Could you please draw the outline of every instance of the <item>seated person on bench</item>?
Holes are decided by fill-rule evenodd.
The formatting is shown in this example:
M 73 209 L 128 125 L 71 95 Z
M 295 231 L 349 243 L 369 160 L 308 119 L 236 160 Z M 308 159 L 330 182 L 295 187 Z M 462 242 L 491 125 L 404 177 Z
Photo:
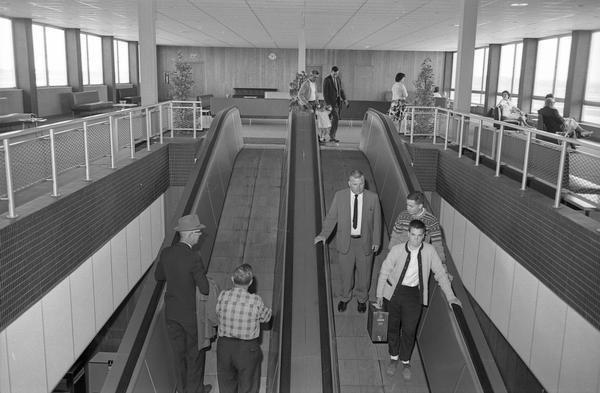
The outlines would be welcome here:
M 497 106 L 501 111 L 501 118 L 498 120 L 506 120 L 510 122 L 514 122 L 518 124 L 523 126 L 527 125 L 526 120 L 526 115 L 511 101 L 511 97 L 509 92 L 505 90 L 502 93 L 502 98 L 499 102 Z
M 585 130 L 572 118 L 564 118 L 559 115 L 558 111 L 554 106 L 555 100 L 552 94 L 548 94 L 545 99 L 545 106 L 541 109 L 538 112 L 541 117 L 547 132 L 557 133 L 562 132 L 565 136 L 575 138 L 586 138 L 592 135 L 594 132 Z

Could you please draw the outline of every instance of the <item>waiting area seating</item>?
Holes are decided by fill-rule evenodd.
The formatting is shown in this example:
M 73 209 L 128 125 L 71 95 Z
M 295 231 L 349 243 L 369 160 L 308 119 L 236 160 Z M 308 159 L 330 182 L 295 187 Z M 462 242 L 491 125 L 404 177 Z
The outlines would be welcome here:
M 113 102 L 109 101 L 101 101 L 97 91 L 85 91 L 83 92 L 76 92 L 72 93 L 72 103 L 71 108 L 74 115 L 89 115 L 106 112 L 113 109 Z
M 125 103 L 134 104 L 139 105 L 141 101 L 141 97 L 138 93 L 136 85 L 131 87 L 121 88 L 116 88 L 117 98 L 117 102 L 125 101 Z

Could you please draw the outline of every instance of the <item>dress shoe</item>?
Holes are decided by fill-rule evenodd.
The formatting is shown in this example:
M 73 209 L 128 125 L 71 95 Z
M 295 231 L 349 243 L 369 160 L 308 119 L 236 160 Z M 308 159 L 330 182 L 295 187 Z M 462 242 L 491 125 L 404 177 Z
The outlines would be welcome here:
M 395 373 L 399 360 L 397 360 L 391 359 L 389 364 L 386 369 L 386 374 L 393 376 Z
M 404 380 L 407 381 L 411 379 L 412 374 L 410 368 L 410 364 L 408 363 L 403 363 L 403 368 L 402 375 Z
M 364 303 L 358 302 L 358 304 L 357 309 L 359 313 L 363 313 L 367 310 L 366 303 Z
M 584 138 L 588 138 L 594 134 L 594 132 L 592 131 L 582 131 L 581 133 L 581 137 Z
M 212 386 L 211 384 L 207 384 L 203 386 L 202 393 L 208 393 L 212 390 Z
M 330 138 L 330 140 L 328 141 L 335 143 L 339 143 L 340 141 L 338 139 L 334 138 Z
M 345 311 L 347 306 L 347 302 L 341 301 L 338 304 L 338 310 L 339 312 L 343 312 Z

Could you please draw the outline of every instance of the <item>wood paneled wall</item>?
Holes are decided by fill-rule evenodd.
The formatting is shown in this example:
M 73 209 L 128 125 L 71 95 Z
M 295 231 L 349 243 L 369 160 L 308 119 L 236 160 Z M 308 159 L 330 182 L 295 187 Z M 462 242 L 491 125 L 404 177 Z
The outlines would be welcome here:
M 220 97 L 233 94 L 233 87 L 255 87 L 276 88 L 280 91 L 287 91 L 297 71 L 298 53 L 297 49 L 179 47 L 173 46 L 158 46 L 157 53 L 159 100 L 169 99 L 170 95 L 164 72 L 173 72 L 178 50 L 182 52 L 185 59 L 191 63 L 196 84 L 192 93 L 192 98 L 198 95 L 209 94 Z M 443 81 L 444 52 L 394 51 L 364 51 L 308 49 L 306 57 L 306 69 L 319 68 L 325 77 L 334 64 L 340 68 L 342 81 L 349 100 L 384 100 L 386 92 L 391 90 L 396 73 L 401 72 L 406 74 L 405 84 L 410 94 L 414 94 L 414 83 L 420 70 L 420 65 L 426 57 L 431 58 L 434 72 L 434 83 L 441 86 Z M 268 57 L 270 53 L 276 53 L 276 59 L 271 61 Z

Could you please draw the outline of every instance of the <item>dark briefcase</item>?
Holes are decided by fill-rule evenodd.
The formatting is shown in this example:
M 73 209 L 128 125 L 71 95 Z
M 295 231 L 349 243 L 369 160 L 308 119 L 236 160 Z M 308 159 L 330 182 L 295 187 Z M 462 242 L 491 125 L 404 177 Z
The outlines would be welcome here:
M 376 307 L 373 303 L 369 302 L 368 316 L 367 325 L 367 329 L 372 342 L 387 342 L 388 318 L 388 312 L 383 310 Z

